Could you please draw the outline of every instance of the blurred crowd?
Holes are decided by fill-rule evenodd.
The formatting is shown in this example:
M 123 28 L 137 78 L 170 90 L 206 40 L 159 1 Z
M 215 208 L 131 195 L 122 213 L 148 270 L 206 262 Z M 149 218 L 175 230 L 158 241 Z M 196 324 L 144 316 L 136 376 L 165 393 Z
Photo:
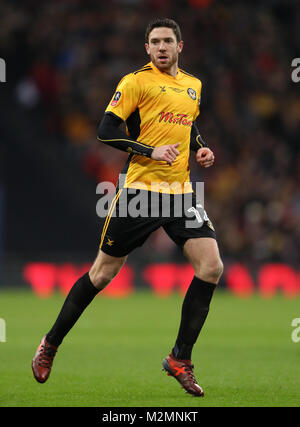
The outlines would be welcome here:
M 291 80 L 291 63 L 293 58 L 300 56 L 300 7 L 297 1 L 262 0 L 258 1 L 172 0 L 113 0 L 109 2 L 98 0 L 53 0 L 48 2 L 0 0 L 1 15 L 0 36 L 0 54 L 14 64 L 15 96 L 24 108 L 42 108 L 47 119 L 48 131 L 81 156 L 83 170 L 97 181 L 116 181 L 127 155 L 96 142 L 97 126 L 121 76 L 141 67 L 149 61 L 143 46 L 145 27 L 151 18 L 168 16 L 180 24 L 185 45 L 180 58 L 180 67 L 202 79 L 203 86 L 201 110 L 197 123 L 203 137 L 215 153 L 215 164 L 211 169 L 200 170 L 191 154 L 192 181 L 205 181 L 205 207 L 216 229 L 223 257 L 249 263 L 266 261 L 300 263 L 300 165 L 299 148 L 300 126 L 300 85 Z M 146 245 L 171 254 L 175 246 L 163 232 L 154 235 Z

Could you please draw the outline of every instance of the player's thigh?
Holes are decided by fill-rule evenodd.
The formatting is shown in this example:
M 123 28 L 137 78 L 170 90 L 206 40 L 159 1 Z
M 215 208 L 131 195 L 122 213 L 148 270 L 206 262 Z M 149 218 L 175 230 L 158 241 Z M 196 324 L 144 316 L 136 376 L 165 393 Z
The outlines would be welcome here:
M 208 237 L 203 237 L 199 238 L 194 238 L 188 239 L 185 243 L 183 247 L 183 251 L 185 255 L 193 267 L 195 272 L 196 276 L 206 281 L 217 283 L 222 274 L 223 270 L 223 264 L 221 259 L 219 250 L 218 245 L 216 239 Z
M 94 286 L 101 288 L 101 289 L 109 283 L 118 273 L 126 261 L 127 256 L 117 257 L 112 256 L 105 253 L 100 249 L 94 262 L 89 272 L 90 278 Z
M 126 189 L 122 189 L 120 197 L 116 201 L 106 218 L 102 218 L 102 229 L 99 248 L 105 253 L 113 257 L 124 257 L 138 247 L 142 246 L 152 232 L 156 231 L 165 220 L 156 215 L 152 216 L 151 193 L 144 190 L 139 190 L 135 193 L 128 193 Z

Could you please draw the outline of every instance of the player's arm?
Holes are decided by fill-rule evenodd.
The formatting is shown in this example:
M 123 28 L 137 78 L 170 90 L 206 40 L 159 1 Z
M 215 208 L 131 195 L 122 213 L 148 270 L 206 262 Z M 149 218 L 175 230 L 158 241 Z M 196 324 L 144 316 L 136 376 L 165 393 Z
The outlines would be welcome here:
M 191 129 L 190 146 L 190 150 L 196 152 L 196 159 L 197 161 L 200 165 L 201 166 L 206 168 L 212 166 L 214 162 L 214 155 L 212 151 L 208 146 L 204 140 L 203 140 L 197 127 L 195 123 L 194 121 Z
M 119 127 L 123 120 L 114 114 L 110 113 L 106 113 L 103 118 L 99 125 L 97 139 L 101 142 L 123 151 L 144 156 L 151 157 L 152 152 L 154 147 L 144 144 L 135 140 L 122 131 Z
M 135 140 L 129 136 L 119 128 L 120 124 L 124 121 L 121 118 L 110 112 L 107 112 L 100 123 L 98 130 L 97 139 L 101 142 L 123 151 L 139 155 L 143 155 L 153 159 L 154 160 L 160 160 L 165 161 L 171 165 L 179 153 L 180 152 L 176 149 L 179 144 L 167 145 L 168 146 L 153 147 Z

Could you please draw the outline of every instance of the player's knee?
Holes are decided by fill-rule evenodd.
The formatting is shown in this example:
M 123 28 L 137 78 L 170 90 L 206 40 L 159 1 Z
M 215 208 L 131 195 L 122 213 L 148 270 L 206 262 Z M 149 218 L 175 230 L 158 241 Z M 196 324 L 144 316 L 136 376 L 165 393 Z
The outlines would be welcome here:
M 224 267 L 222 261 L 218 257 L 218 259 L 203 265 L 201 265 L 198 272 L 196 272 L 197 276 L 201 278 L 203 280 L 212 283 L 218 284 L 219 281 L 223 273 Z
M 102 268 L 96 269 L 91 268 L 90 272 L 89 272 L 91 280 L 94 285 L 94 286 L 100 290 L 104 289 L 113 279 L 118 273 L 120 270 L 121 266 L 119 265 L 104 265 L 100 267 Z

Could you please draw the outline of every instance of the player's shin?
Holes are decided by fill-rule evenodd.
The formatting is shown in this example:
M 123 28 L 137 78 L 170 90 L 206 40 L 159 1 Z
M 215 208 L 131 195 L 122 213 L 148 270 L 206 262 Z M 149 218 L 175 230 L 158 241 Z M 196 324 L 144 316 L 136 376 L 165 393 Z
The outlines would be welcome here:
M 192 281 L 186 294 L 183 302 L 181 316 L 181 321 L 179 330 L 175 345 L 172 352 L 176 359 L 191 360 L 191 355 L 193 347 L 204 324 L 209 311 L 210 302 L 216 286 L 214 283 L 206 282 L 200 279 L 195 276 Z
M 55 322 L 51 329 L 46 336 L 47 342 L 55 346 L 59 346 L 66 335 L 74 325 L 82 313 L 95 297 L 99 291 L 93 284 L 91 281 L 88 273 L 86 273 L 74 284 L 69 293 Z

